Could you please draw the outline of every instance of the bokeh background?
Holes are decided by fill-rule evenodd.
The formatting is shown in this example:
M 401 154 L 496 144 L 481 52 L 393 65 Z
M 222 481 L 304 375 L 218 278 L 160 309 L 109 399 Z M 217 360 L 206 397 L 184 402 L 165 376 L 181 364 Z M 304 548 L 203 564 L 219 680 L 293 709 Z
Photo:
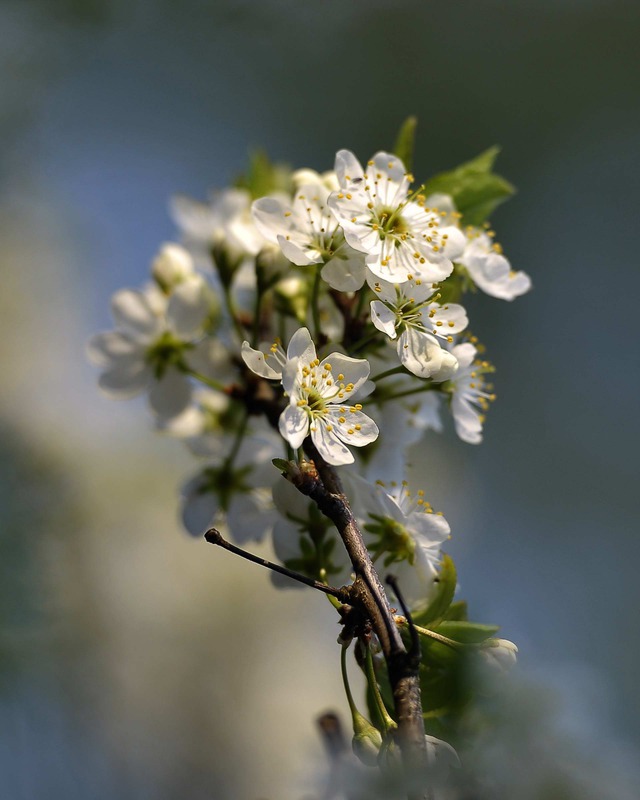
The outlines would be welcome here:
M 7 800 L 45 799 L 299 798 L 310 791 L 322 754 L 313 718 L 328 707 L 344 712 L 335 644 L 338 627 L 323 598 L 304 592 L 276 592 L 265 574 L 184 536 L 177 520 L 177 488 L 192 467 L 177 443 L 152 434 L 144 403 L 115 404 L 100 397 L 82 349 L 90 333 L 109 327 L 108 302 L 113 290 L 142 283 L 159 242 L 176 237 L 165 206 L 177 190 L 201 197 L 211 186 L 223 186 L 243 169 L 250 146 L 297 166 L 329 169 L 336 149 L 348 146 L 362 157 L 389 146 L 402 119 L 418 115 L 417 176 L 449 168 L 497 142 L 504 147 L 498 167 L 520 192 L 493 217 L 511 263 L 533 275 L 535 291 L 511 305 L 479 296 L 470 303 L 474 328 L 497 366 L 498 396 L 482 447 L 467 446 L 452 436 L 427 438 L 414 455 L 420 482 L 451 523 L 462 591 L 478 619 L 502 624 L 502 634 L 520 645 L 520 667 L 494 701 L 503 734 L 478 746 L 501 799 L 637 798 L 640 728 L 638 409 L 637 299 L 640 293 L 638 260 L 640 5 L 613 0 L 288 2 L 276 0 L 1 0 L 0 5 L 0 710 L 0 797 Z

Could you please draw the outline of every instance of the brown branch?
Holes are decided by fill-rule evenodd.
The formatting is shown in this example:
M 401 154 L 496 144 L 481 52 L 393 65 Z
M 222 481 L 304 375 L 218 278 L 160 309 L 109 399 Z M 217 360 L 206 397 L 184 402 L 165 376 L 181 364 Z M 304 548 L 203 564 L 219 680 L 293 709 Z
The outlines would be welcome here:
M 376 571 L 336 471 L 323 460 L 311 441 L 307 440 L 305 450 L 314 463 L 304 462 L 298 468 L 288 472 L 286 476 L 301 492 L 311 498 L 336 527 L 348 552 L 356 576 L 350 591 L 350 604 L 359 606 L 369 619 L 378 638 L 387 664 L 398 726 L 397 736 L 409 780 L 414 788 L 426 771 L 427 756 L 419 681 L 419 663 L 413 653 L 408 653 L 399 632 L 384 589 Z M 424 792 L 409 790 L 409 800 L 421 800 Z
M 350 587 L 335 588 L 320 582 L 256 555 L 234 545 L 226 540 L 217 529 L 211 528 L 205 533 L 204 537 L 207 542 L 221 547 L 250 561 L 305 585 L 337 598 L 344 604 L 348 603 L 350 598 Z

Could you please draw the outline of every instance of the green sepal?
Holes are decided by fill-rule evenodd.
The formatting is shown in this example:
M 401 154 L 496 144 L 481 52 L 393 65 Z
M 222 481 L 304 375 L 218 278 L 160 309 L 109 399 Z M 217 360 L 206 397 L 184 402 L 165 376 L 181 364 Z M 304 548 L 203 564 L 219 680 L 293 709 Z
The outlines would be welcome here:
M 425 183 L 424 194 L 444 193 L 452 196 L 458 211 L 462 213 L 462 224 L 478 226 L 485 222 L 497 206 L 515 192 L 514 187 L 502 177 L 492 172 L 492 167 L 501 148 L 494 146 L 470 161 L 466 162 L 453 170 L 438 174 Z
M 445 620 L 432 630 L 457 642 L 473 644 L 482 642 L 491 637 L 499 630 L 499 626 L 488 625 L 459 620 Z
M 289 474 L 292 470 L 293 466 L 292 462 L 285 459 L 277 458 L 273 458 L 272 461 L 273 465 L 281 472 L 285 474 Z
M 407 171 L 411 172 L 413 164 L 414 149 L 417 124 L 417 118 L 414 116 L 409 116 L 403 123 L 398 132 L 393 149 L 394 154 L 401 159 Z
M 416 625 L 423 627 L 432 627 L 435 621 L 443 619 L 452 602 L 457 582 L 457 575 L 453 560 L 447 555 L 443 553 L 442 564 L 437 581 L 434 596 L 425 608 L 413 613 L 413 619 Z

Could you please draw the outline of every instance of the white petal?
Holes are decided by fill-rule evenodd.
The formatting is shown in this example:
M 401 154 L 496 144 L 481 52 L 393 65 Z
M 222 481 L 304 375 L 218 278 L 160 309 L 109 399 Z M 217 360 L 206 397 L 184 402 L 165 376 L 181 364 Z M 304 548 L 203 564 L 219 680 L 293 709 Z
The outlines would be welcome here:
M 310 427 L 312 440 L 324 460 L 329 464 L 335 466 L 354 462 L 354 457 L 348 449 L 332 431 L 327 430 L 327 425 L 324 419 L 318 417 Z
M 395 339 L 397 335 L 395 327 L 396 323 L 396 313 L 383 303 L 378 301 L 371 301 L 370 305 L 371 311 L 371 321 L 376 328 L 392 339 Z
M 427 378 L 440 369 L 443 359 L 443 352 L 436 338 L 429 334 L 418 331 L 412 328 L 407 328 L 398 339 L 397 351 L 401 362 L 408 370 L 418 377 Z
M 229 530 L 234 540 L 241 544 L 251 541 L 261 541 L 271 528 L 277 518 L 277 514 L 271 503 L 267 501 L 265 492 L 254 491 L 237 494 L 232 498 L 227 514 L 227 521 Z
M 244 362 L 250 370 L 261 377 L 272 380 L 282 378 L 282 370 L 277 362 L 273 358 L 273 363 L 279 369 L 275 369 L 267 363 L 265 354 L 259 350 L 252 348 L 248 342 L 244 340 L 241 350 L 241 355 Z
M 287 259 L 297 266 L 308 266 L 322 262 L 322 257 L 317 250 L 305 248 L 299 243 L 290 240 L 290 237 L 278 235 L 277 242 L 280 247 L 283 254 Z
M 344 244 L 333 258 L 325 264 L 320 275 L 332 288 L 342 292 L 350 292 L 359 290 L 364 282 L 366 269 L 363 255 Z
M 126 362 L 122 361 L 115 364 L 100 375 L 98 382 L 100 389 L 110 397 L 118 399 L 129 399 L 141 393 L 147 386 L 151 378 L 151 370 L 142 359 L 135 359 Z
M 364 174 L 361 164 L 352 152 L 348 150 L 341 150 L 337 152 L 336 156 L 334 169 L 340 186 L 344 187 L 349 183 L 358 178 L 362 178 Z
M 309 431 L 309 418 L 304 410 L 294 405 L 289 405 L 281 414 L 279 420 L 279 429 L 282 436 L 288 441 L 292 448 L 297 449 L 301 446 Z
M 323 371 L 327 364 L 331 366 L 331 373 L 335 382 L 333 386 L 327 388 L 327 394 L 324 394 L 325 397 L 333 395 L 338 381 L 338 375 L 342 374 L 344 377 L 339 381 L 345 385 L 352 384 L 352 388 L 348 391 L 345 389 L 337 402 L 345 401 L 358 391 L 367 379 L 370 373 L 370 365 L 366 359 L 357 359 L 335 352 L 326 357 L 320 364 L 318 368 L 319 372 Z
M 464 398 L 454 393 L 451 406 L 454 419 L 454 423 L 456 431 L 460 439 L 470 444 L 478 444 L 482 442 L 482 424 L 479 412 Z
M 459 368 L 458 362 L 455 356 L 450 352 L 443 349 L 442 352 L 442 362 L 439 369 L 433 371 L 430 378 L 435 382 L 443 382 L 454 378 Z
M 186 483 L 182 490 L 183 502 L 181 515 L 184 527 L 193 536 L 201 537 L 214 523 L 219 510 L 219 500 L 215 493 L 208 491 L 200 491 L 205 485 L 202 475 L 198 475 Z
M 361 447 L 369 444 L 377 439 L 379 434 L 378 427 L 372 419 L 360 411 L 346 408 L 346 413 L 342 413 L 339 407 L 331 406 L 327 412 L 327 419 L 337 437 L 348 445 Z
M 169 369 L 161 379 L 152 379 L 149 392 L 149 402 L 153 411 L 161 417 L 170 418 L 182 413 L 190 403 L 192 390 L 190 382 L 186 376 L 174 369 Z
M 161 323 L 144 293 L 137 290 L 122 289 L 114 294 L 111 301 L 111 312 L 117 327 L 132 335 L 133 337 L 142 341 L 149 341 L 161 330 Z
M 255 224 L 258 230 L 267 241 L 277 244 L 279 235 L 285 236 L 288 235 L 292 227 L 290 220 L 291 209 L 285 206 L 277 199 L 273 197 L 264 197 L 255 201 L 252 206 L 252 213 Z
M 201 276 L 194 276 L 178 285 L 171 295 L 167 310 L 167 325 L 180 339 L 187 340 L 193 337 L 202 327 L 207 318 L 213 312 L 215 305 L 215 298 L 207 284 Z
M 100 366 L 109 367 L 115 363 L 129 362 L 133 359 L 143 359 L 144 349 L 140 343 L 132 339 L 125 334 L 117 331 L 109 331 L 96 334 L 87 343 L 86 350 L 88 358 L 94 363 Z
M 308 328 L 301 328 L 296 331 L 291 338 L 287 350 L 287 359 L 301 358 L 304 364 L 316 359 L 316 350 Z
M 477 348 L 470 342 L 464 342 L 454 346 L 451 351 L 458 361 L 460 368 L 466 368 L 472 364 L 477 354 Z

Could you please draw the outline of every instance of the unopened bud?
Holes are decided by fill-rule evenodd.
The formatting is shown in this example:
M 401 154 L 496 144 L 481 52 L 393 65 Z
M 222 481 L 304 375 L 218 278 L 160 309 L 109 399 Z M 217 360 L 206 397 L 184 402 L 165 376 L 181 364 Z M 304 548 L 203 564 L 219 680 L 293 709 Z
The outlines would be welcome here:
M 512 642 L 504 639 L 493 638 L 483 641 L 480 652 L 486 663 L 495 669 L 501 672 L 506 672 L 514 666 L 517 660 L 518 647 Z
M 382 744 L 382 736 L 380 732 L 363 717 L 360 718 L 363 724 L 355 725 L 358 729 L 354 735 L 352 741 L 352 748 L 355 755 L 364 765 L 373 767 L 377 765 L 379 751 Z
M 153 278 L 163 291 L 168 294 L 179 284 L 194 274 L 193 261 L 188 251 L 180 245 L 168 243 L 163 245 L 153 262 L 151 270 Z

